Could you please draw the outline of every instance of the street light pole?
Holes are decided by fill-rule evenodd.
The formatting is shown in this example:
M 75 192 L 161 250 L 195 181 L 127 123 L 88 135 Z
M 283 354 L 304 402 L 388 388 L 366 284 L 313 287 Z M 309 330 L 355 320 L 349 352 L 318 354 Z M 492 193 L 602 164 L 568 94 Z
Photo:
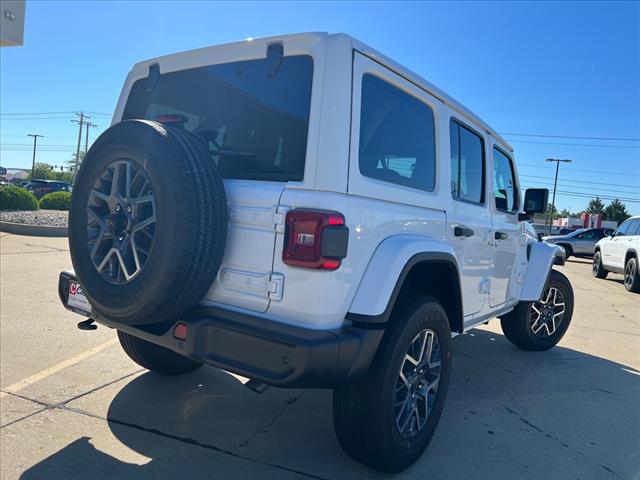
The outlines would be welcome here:
M 35 165 L 36 153 L 37 138 L 40 137 L 44 137 L 43 135 L 35 134 L 28 134 L 27 136 L 33 137 L 34 140 L 33 147 L 32 167 L 31 176 L 32 181 L 34 178 Z
M 552 207 L 550 211 L 549 229 L 548 233 L 551 235 L 552 224 L 553 220 L 553 212 L 555 209 L 555 202 L 557 182 L 559 169 L 559 162 L 567 163 L 571 163 L 571 160 L 567 159 L 556 159 L 548 158 L 545 162 L 556 162 L 556 168 L 554 184 L 552 202 Z

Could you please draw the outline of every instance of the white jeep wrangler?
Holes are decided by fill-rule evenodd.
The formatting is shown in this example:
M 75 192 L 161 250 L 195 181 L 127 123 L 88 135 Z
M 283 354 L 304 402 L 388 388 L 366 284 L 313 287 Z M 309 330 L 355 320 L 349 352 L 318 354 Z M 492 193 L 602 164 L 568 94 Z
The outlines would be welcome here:
M 136 363 L 161 374 L 180 374 L 206 364 L 248 377 L 248 386 L 259 392 L 266 386 L 334 389 L 334 424 L 340 444 L 355 459 L 375 469 L 397 473 L 412 464 L 424 451 L 434 432 L 444 404 L 451 368 L 450 338 L 498 316 L 507 339 L 527 350 L 548 350 L 562 338 L 572 318 L 573 294 L 569 280 L 552 268 L 558 247 L 535 241 L 527 232 L 523 222 L 547 207 L 547 190 L 528 190 L 522 199 L 511 147 L 485 123 L 439 89 L 397 63 L 347 35 L 314 33 L 250 40 L 162 57 L 136 64 L 126 80 L 110 128 L 93 144 L 78 173 L 70 213 L 70 247 L 74 271 L 61 272 L 58 292 L 65 307 L 89 318 L 78 327 L 93 330 L 96 322 L 116 329 L 124 350 Z

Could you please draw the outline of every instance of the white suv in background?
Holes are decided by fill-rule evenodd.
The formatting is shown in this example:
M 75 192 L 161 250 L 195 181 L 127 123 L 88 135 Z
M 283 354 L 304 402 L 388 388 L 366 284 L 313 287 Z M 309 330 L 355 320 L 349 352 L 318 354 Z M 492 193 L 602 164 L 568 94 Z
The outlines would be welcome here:
M 161 57 L 136 64 L 127 78 L 110 127 L 90 148 L 77 175 L 70 214 L 70 249 L 74 270 L 60 274 L 59 293 L 64 306 L 88 318 L 77 326 L 93 330 L 94 322 L 117 329 L 123 349 L 135 362 L 165 376 L 183 373 L 207 364 L 251 379 L 246 385 L 259 392 L 265 385 L 333 389 L 334 424 L 339 442 L 349 455 L 372 468 L 397 473 L 420 457 L 433 435 L 444 404 L 451 370 L 451 338 L 498 316 L 507 339 L 525 350 L 546 350 L 558 344 L 573 317 L 573 290 L 567 278 L 551 268 L 560 247 L 536 241 L 525 229 L 525 222 L 546 209 L 548 190 L 521 190 L 511 146 L 477 116 L 424 79 L 350 36 L 312 33 L 253 40 Z
M 624 286 L 628 291 L 640 293 L 639 255 L 640 251 L 640 216 L 635 216 L 628 219 L 617 228 L 612 235 L 602 239 L 596 243 L 592 269 L 594 277 L 604 279 L 609 272 L 624 274 Z

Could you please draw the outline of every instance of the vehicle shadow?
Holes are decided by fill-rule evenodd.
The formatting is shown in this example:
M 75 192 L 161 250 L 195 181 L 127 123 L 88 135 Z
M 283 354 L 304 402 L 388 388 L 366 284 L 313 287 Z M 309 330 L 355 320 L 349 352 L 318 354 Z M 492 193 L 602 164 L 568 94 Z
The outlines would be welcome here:
M 524 352 L 513 347 L 502 335 L 477 329 L 454 340 L 454 364 L 447 404 L 437 432 L 426 452 L 414 466 L 396 478 L 464 478 L 502 479 L 529 478 L 632 479 L 640 475 L 640 372 L 627 366 L 561 346 L 547 352 Z M 123 445 L 151 459 L 144 465 L 129 464 L 95 449 L 85 435 L 23 473 L 21 480 L 48 479 L 266 478 L 387 478 L 354 462 L 341 451 L 331 425 L 331 392 L 270 389 L 261 396 L 245 388 L 233 376 L 207 367 L 180 377 L 168 378 L 146 373 L 130 381 L 110 399 L 107 419 L 110 430 Z

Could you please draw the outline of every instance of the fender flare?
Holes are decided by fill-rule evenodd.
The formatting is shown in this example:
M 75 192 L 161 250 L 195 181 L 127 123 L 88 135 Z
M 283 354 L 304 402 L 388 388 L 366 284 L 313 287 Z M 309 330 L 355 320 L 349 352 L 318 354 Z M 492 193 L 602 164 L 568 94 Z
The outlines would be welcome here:
M 543 242 L 532 242 L 528 248 L 528 264 L 520 294 L 519 300 L 524 301 L 539 301 L 542 295 L 550 274 L 557 255 L 561 255 L 560 246 Z
M 460 318 L 462 314 L 462 303 L 459 271 L 454 251 L 450 246 L 443 242 L 429 237 L 417 235 L 397 235 L 386 238 L 378 245 L 362 277 L 350 306 L 347 319 L 355 322 L 371 324 L 382 324 L 386 323 L 392 311 L 397 297 L 407 275 L 416 264 L 423 263 L 442 263 L 450 265 L 454 269 L 457 280 L 457 288 L 452 288 L 452 293 L 457 292 L 460 308 Z

